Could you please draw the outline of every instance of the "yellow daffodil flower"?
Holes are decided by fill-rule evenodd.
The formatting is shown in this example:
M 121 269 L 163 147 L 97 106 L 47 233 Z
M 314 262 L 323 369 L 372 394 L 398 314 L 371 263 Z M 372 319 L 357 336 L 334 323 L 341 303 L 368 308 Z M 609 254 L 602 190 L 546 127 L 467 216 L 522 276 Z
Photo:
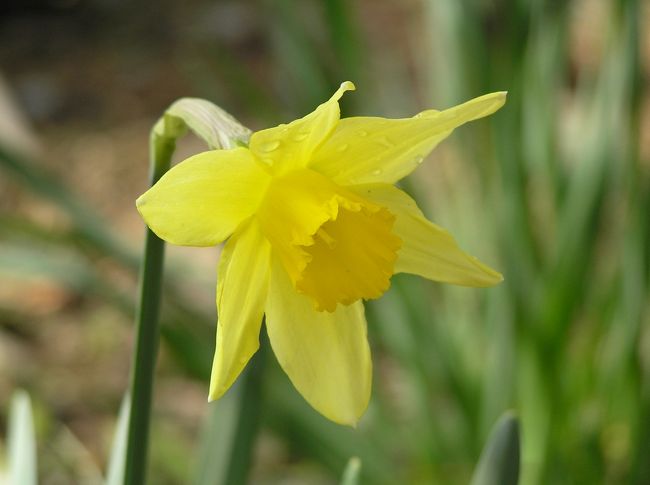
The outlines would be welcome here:
M 371 392 L 371 361 L 362 300 L 379 298 L 389 287 L 391 275 L 400 272 L 413 273 L 435 281 L 467 286 L 486 287 L 500 282 L 503 276 L 461 250 L 448 232 L 425 219 L 413 200 L 393 184 L 413 171 L 425 156 L 458 126 L 493 113 L 505 103 L 505 92 L 491 93 L 444 111 L 427 110 L 407 120 L 372 117 L 340 118 L 338 101 L 345 91 L 356 89 L 351 82 L 345 82 L 328 101 L 303 118 L 252 134 L 249 146 L 196 154 L 169 170 L 155 185 L 137 200 L 137 207 L 147 224 L 161 238 L 175 245 L 213 246 L 227 239 L 218 267 L 217 302 L 218 315 L 217 344 L 208 396 L 214 401 L 226 392 L 258 348 L 263 315 L 274 354 L 296 388 L 315 409 L 337 423 L 354 425 L 365 411 Z

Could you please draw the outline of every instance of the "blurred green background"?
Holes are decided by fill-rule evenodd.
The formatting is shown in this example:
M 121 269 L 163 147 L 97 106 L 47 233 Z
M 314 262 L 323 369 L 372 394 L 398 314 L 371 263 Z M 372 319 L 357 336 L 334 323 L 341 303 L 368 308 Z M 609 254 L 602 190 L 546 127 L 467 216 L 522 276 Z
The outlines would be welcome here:
M 460 289 L 397 275 L 387 296 L 367 306 L 375 378 L 371 406 L 356 431 L 334 425 L 313 411 L 292 387 L 269 354 L 259 406 L 262 428 L 255 445 L 252 484 L 335 484 L 349 456 L 361 457 L 364 484 L 467 484 L 490 428 L 505 409 L 515 409 L 522 422 L 522 484 L 650 484 L 650 125 L 650 3 L 637 0 L 257 0 L 245 1 L 7 0 L 0 7 L 0 417 L 3 424 L 11 391 L 28 389 L 35 406 L 41 484 L 100 483 L 119 406 L 128 381 L 138 261 L 144 230 L 133 200 L 146 189 L 148 131 L 167 106 L 180 96 L 197 96 L 212 100 L 255 130 L 309 113 L 344 80 L 354 80 L 358 90 L 345 96 L 342 115 L 411 116 L 423 108 L 445 108 L 490 91 L 509 90 L 507 106 L 491 117 L 460 128 L 402 185 L 418 198 L 426 215 L 455 234 L 462 247 L 503 272 L 506 282 L 493 289 Z M 157 376 L 150 478 L 154 484 L 219 483 L 207 477 L 221 452 L 211 442 L 219 433 L 205 400 L 214 340 L 217 249 L 168 248 L 161 354 Z M 180 143 L 178 159 L 205 149 L 198 140 L 189 138 Z

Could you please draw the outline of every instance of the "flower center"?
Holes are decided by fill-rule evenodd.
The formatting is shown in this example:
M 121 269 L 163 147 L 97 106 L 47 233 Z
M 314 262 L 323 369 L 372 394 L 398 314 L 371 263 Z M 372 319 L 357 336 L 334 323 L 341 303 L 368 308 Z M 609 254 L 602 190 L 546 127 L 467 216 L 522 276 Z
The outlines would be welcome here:
M 371 202 L 335 184 L 327 178 L 311 170 L 298 170 L 273 181 L 258 212 L 258 217 L 265 233 L 283 264 L 297 291 L 310 297 L 318 311 L 334 311 L 338 303 L 348 305 L 360 299 L 377 299 L 388 289 L 401 240 L 392 232 L 395 218 L 387 209 Z

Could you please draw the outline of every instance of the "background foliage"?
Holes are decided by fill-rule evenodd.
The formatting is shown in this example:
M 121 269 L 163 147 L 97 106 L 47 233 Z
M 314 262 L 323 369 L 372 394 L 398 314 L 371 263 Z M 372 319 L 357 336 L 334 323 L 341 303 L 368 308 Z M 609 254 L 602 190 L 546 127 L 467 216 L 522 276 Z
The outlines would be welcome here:
M 650 483 L 650 217 L 650 103 L 647 90 L 650 67 L 650 6 L 636 0 L 312 0 L 297 2 L 281 0 L 161 2 L 18 0 L 0 6 L 0 253 L 0 402 L 8 413 L 10 392 L 18 386 L 29 390 L 35 409 L 41 484 L 99 483 L 128 374 L 136 273 L 143 229 L 132 202 L 146 187 L 148 129 L 174 98 L 191 95 L 211 99 L 255 130 L 308 113 L 344 79 L 354 80 L 358 89 L 343 101 L 344 115 L 408 116 L 426 107 L 444 108 L 489 91 L 509 90 L 508 104 L 496 115 L 459 129 L 404 184 L 434 221 L 450 229 L 464 247 L 504 273 L 505 283 L 491 290 L 453 288 L 398 275 L 388 295 L 368 307 L 375 368 L 373 400 L 357 431 L 331 424 L 307 406 L 269 355 L 262 396 L 257 396 L 263 429 L 256 446 L 253 474 L 254 483 L 333 483 L 351 456 L 361 457 L 363 483 L 468 483 L 490 428 L 505 409 L 515 409 L 522 426 L 522 483 Z M 163 319 L 163 345 L 156 391 L 151 481 L 157 484 L 183 484 L 193 472 L 197 484 L 223 480 L 215 437 L 237 410 L 222 400 L 219 413 L 205 402 L 214 335 L 214 280 L 218 250 L 169 248 Z M 203 149 L 197 140 L 183 141 L 178 158 Z

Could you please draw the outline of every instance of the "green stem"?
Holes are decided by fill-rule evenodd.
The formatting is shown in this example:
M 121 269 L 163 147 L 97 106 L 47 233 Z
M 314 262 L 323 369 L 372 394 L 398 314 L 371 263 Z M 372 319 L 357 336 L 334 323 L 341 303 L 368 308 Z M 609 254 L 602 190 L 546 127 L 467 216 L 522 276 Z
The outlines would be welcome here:
M 150 418 L 154 375 L 159 335 L 158 325 L 162 283 L 164 251 L 164 242 L 155 235 L 151 230 L 147 229 L 143 261 L 140 278 L 140 295 L 136 321 L 137 330 L 131 377 L 131 413 L 129 421 L 124 485 L 144 485 L 146 476 Z M 175 147 L 175 138 L 160 135 L 152 132 L 150 143 L 150 177 L 152 186 L 169 168 Z

